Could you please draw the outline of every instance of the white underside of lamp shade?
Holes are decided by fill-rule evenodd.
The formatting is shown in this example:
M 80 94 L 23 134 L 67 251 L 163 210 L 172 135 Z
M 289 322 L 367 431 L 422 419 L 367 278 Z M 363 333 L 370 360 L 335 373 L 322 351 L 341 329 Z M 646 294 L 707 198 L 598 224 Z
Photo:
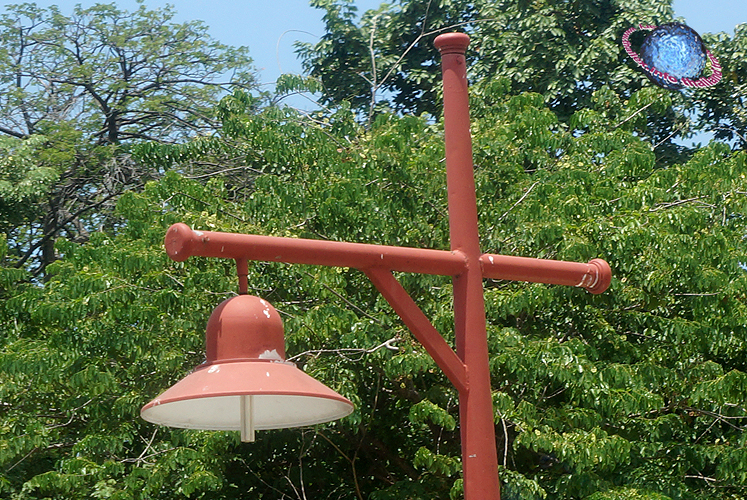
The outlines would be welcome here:
M 317 424 L 338 419 L 350 414 L 354 408 L 351 402 L 291 364 L 259 361 L 238 361 L 203 365 L 142 408 L 141 415 L 146 421 L 172 427 L 213 430 L 228 430 L 243 431 L 243 437 L 249 438 L 255 429 L 260 430 L 297 427 Z M 241 396 L 252 396 L 249 402 Z

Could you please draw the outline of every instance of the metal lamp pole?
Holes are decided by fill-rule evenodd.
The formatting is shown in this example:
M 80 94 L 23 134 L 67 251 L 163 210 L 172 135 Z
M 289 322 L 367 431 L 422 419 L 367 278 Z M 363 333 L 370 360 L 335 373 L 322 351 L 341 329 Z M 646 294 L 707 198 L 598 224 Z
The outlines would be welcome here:
M 465 255 L 465 269 L 453 282 L 455 329 L 457 354 L 468 368 L 468 390 L 459 392 L 459 404 L 463 475 L 465 499 L 500 499 L 500 492 L 489 367 L 482 271 L 480 265 L 481 254 L 479 240 L 471 138 L 465 53 L 469 40 L 468 35 L 453 33 L 440 36 L 434 41 L 442 56 L 446 164 L 451 250 Z
M 183 261 L 192 256 L 231 258 L 237 261 L 240 293 L 247 293 L 247 261 L 252 260 L 357 268 L 366 274 L 458 390 L 459 396 L 464 492 L 465 500 L 500 500 L 500 489 L 490 380 L 483 287 L 483 278 L 526 281 L 582 287 L 595 294 L 604 292 L 610 284 L 611 272 L 607 263 L 600 259 L 580 263 L 486 254 L 480 251 L 469 114 L 465 54 L 470 39 L 465 34 L 451 33 L 436 37 L 435 45 L 441 51 L 444 92 L 444 115 L 447 180 L 451 249 L 437 250 L 228 233 L 194 231 L 184 224 L 174 224 L 166 233 L 165 248 L 174 261 Z M 453 277 L 456 351 L 448 344 L 393 275 L 392 271 L 444 275 Z

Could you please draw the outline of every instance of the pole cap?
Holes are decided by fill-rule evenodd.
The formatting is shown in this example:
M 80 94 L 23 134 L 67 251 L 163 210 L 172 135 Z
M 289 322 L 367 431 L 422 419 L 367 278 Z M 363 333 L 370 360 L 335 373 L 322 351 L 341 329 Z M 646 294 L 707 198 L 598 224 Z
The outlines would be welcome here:
M 439 50 L 442 55 L 451 54 L 464 54 L 470 42 L 469 36 L 464 33 L 459 33 L 455 32 L 453 33 L 448 33 L 440 35 L 435 39 L 434 44 Z
M 611 284 L 612 274 L 610 266 L 604 259 L 596 259 L 590 260 L 588 264 L 596 268 L 596 279 L 591 283 L 583 287 L 593 294 L 600 294 L 606 291 Z

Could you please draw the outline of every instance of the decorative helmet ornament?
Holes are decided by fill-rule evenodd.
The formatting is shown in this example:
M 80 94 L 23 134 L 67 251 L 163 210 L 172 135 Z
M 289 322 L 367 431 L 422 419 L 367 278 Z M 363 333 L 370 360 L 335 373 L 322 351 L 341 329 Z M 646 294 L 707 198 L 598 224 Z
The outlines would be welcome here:
M 697 32 L 684 24 L 673 22 L 658 26 L 640 25 L 628 29 L 623 35 L 622 44 L 629 56 L 643 69 L 650 80 L 658 86 L 671 90 L 678 90 L 686 87 L 695 88 L 709 87 L 719 82 L 721 78 L 721 66 L 713 54 L 707 50 L 701 38 Z M 639 30 L 650 31 L 640 48 L 640 55 L 633 50 L 629 39 L 631 34 Z M 707 77 L 701 77 L 707 65 L 709 60 L 711 74 Z

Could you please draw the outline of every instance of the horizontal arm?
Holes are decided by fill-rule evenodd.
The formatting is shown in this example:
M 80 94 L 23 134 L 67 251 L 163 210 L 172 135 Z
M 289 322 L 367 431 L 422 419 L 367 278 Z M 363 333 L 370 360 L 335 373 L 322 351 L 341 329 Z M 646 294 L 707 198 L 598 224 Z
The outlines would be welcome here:
M 466 269 L 467 261 L 460 251 L 450 251 L 331 241 L 193 230 L 183 223 L 176 223 L 168 229 L 165 239 L 166 251 L 171 259 L 178 262 L 185 261 L 191 256 L 228 258 L 238 260 L 248 260 L 357 268 L 361 270 L 374 269 L 457 277 Z M 595 259 L 587 263 L 581 263 L 491 254 L 484 254 L 479 258 L 484 278 L 531 282 L 582 287 L 594 294 L 602 293 L 609 287 L 611 280 L 611 269 L 604 260 Z
M 360 269 L 379 268 L 395 271 L 451 276 L 456 276 L 462 273 L 466 265 L 465 258 L 459 252 L 343 242 L 204 231 L 194 231 L 185 224 L 177 222 L 168 229 L 165 240 L 166 251 L 171 259 L 178 262 L 184 261 L 191 256 L 216 257 L 235 259 L 344 267 Z
M 594 259 L 587 263 L 582 263 L 521 257 L 490 254 L 483 254 L 480 258 L 484 277 L 494 279 L 535 282 L 540 283 L 581 287 L 594 294 L 600 294 L 607 290 L 611 282 L 611 269 L 607 262 L 601 259 Z

